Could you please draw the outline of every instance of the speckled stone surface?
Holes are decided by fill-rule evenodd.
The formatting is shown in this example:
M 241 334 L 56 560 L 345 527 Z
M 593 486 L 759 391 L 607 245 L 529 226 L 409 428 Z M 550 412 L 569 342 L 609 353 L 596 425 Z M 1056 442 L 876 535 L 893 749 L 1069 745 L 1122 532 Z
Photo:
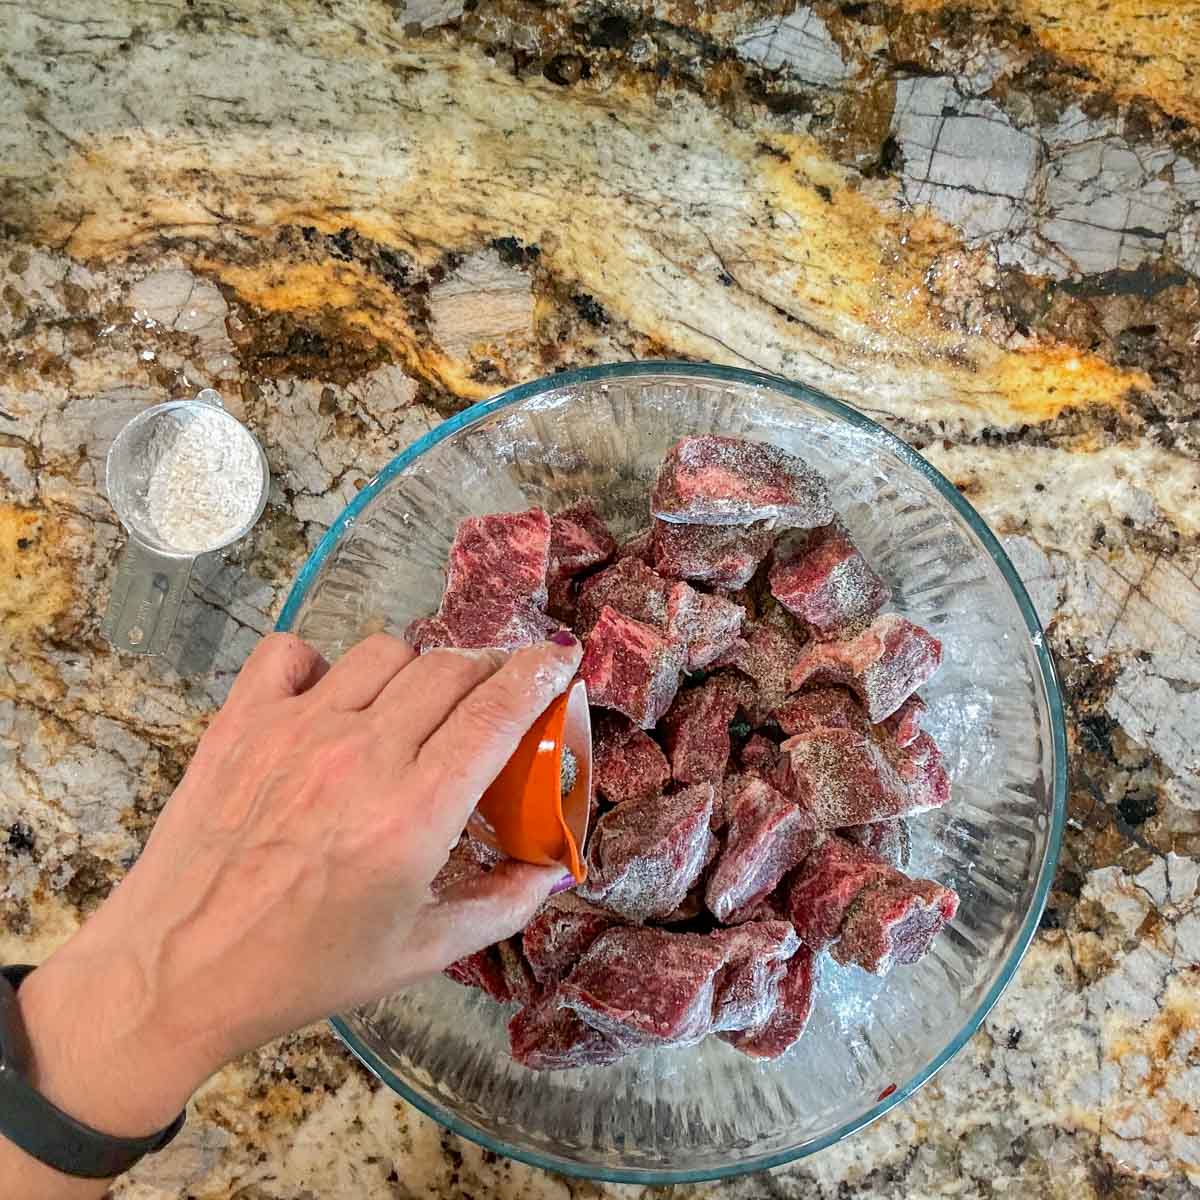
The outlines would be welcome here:
M 911 1101 L 842 1146 L 764 1177 L 673 1189 L 677 1197 L 1179 1197 L 1200 1194 L 1200 193 L 1200 6 L 1192 0 L 871 0 L 861 3 L 347 0 L 337 3 L 0 3 L 0 960 L 38 960 L 67 935 L 127 869 L 247 651 L 274 620 L 293 572 L 350 495 L 399 449 L 466 402 L 564 366 L 637 357 L 686 356 L 780 371 L 853 402 L 911 441 L 960 487 L 1003 538 L 1045 622 L 1067 688 L 1072 756 L 1069 832 L 1042 928 L 1013 985 L 960 1056 Z M 196 1098 L 185 1135 L 114 1188 L 122 1200 L 632 1197 L 655 1192 L 566 1180 L 501 1160 L 445 1133 L 376 1085 L 317 1027 L 228 1067 Z M 153 662 L 116 659 L 97 632 L 121 538 L 102 491 L 103 458 L 115 430 L 144 405 L 214 385 L 264 442 L 275 478 L 267 514 L 244 544 L 199 564 L 171 655 Z

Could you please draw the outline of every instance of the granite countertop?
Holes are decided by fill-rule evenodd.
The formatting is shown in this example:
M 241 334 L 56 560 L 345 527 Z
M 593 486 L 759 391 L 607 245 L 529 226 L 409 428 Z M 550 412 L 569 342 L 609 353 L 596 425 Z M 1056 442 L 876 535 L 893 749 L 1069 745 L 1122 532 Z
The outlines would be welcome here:
M 348 498 L 378 467 L 442 417 L 511 383 L 577 364 L 666 355 L 753 366 L 807 381 L 857 405 L 910 441 L 958 485 L 1004 540 L 1039 609 L 1065 682 L 1072 753 L 1069 830 L 1043 925 L 1013 985 L 960 1056 L 913 1099 L 846 1144 L 765 1177 L 674 1189 L 675 1197 L 1200 1196 L 1200 490 L 1200 5 L 1193 0 L 876 0 L 839 2 L 442 0 L 3 2 L 0 51 L 0 960 L 38 960 L 64 938 L 126 871 L 248 649 L 272 624 L 294 571 Z M 570 1181 L 502 1160 L 446 1133 L 380 1088 L 317 1026 L 228 1067 L 198 1096 L 182 1138 L 114 1188 L 121 1200 L 633 1197 L 655 1191 Z M 121 536 L 101 489 L 105 451 L 132 412 L 213 385 L 263 441 L 275 476 L 269 508 L 249 539 L 198 566 L 171 655 L 155 661 L 116 658 L 98 633 Z

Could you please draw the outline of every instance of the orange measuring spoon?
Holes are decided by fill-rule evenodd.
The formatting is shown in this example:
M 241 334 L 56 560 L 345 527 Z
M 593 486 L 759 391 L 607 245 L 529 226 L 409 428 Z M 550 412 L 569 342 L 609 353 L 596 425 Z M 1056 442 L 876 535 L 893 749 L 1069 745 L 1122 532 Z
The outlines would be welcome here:
M 563 865 L 579 883 L 587 877 L 582 855 L 591 808 L 591 733 L 586 684 L 577 679 L 562 697 L 557 698 L 530 728 L 511 758 L 484 795 L 467 825 L 473 836 L 514 859 L 540 865 Z M 564 795 L 563 785 L 563 761 L 568 750 L 575 761 L 575 775 Z

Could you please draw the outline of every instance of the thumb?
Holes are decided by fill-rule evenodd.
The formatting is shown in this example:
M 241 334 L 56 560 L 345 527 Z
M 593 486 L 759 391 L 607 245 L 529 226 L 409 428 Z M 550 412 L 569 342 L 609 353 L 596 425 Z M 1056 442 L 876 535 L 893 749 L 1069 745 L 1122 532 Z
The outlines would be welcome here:
M 541 867 L 506 859 L 501 861 L 491 872 L 471 878 L 448 889 L 426 908 L 416 927 L 404 967 L 410 978 L 437 972 L 456 960 L 512 935 L 524 928 L 556 887 L 572 877 L 561 867 Z

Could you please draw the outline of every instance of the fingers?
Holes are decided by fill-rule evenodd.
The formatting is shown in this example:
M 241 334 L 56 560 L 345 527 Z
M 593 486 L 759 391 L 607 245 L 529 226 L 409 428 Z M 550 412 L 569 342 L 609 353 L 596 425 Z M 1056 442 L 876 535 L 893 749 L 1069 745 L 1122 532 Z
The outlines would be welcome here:
M 373 709 L 395 722 L 405 741 L 415 751 L 440 727 L 457 705 L 477 687 L 503 667 L 510 657 L 506 652 L 494 650 L 462 650 L 443 648 L 427 652 L 400 676 L 394 678 L 378 697 Z
M 416 761 L 423 774 L 435 783 L 440 802 L 436 810 L 428 814 L 435 836 L 449 842 L 459 833 L 483 793 L 515 751 L 523 735 L 554 698 L 564 692 L 576 672 L 583 650 L 574 638 L 568 646 L 549 641 L 519 651 L 461 701 L 422 746 Z
M 400 639 L 384 633 L 376 633 L 358 643 L 337 660 L 313 693 L 314 699 L 323 706 L 342 712 L 361 710 L 372 704 L 389 683 L 417 657 L 416 652 Z
M 415 931 L 412 958 L 423 974 L 438 971 L 457 959 L 514 934 L 528 924 L 538 909 L 565 876 L 562 867 L 540 867 L 504 859 L 489 873 L 460 884 L 446 892 L 426 910 Z
M 329 665 L 320 653 L 291 633 L 273 632 L 262 638 L 242 667 L 231 689 L 229 701 L 238 704 L 254 704 L 280 700 L 301 694 L 315 685 L 329 669 Z

